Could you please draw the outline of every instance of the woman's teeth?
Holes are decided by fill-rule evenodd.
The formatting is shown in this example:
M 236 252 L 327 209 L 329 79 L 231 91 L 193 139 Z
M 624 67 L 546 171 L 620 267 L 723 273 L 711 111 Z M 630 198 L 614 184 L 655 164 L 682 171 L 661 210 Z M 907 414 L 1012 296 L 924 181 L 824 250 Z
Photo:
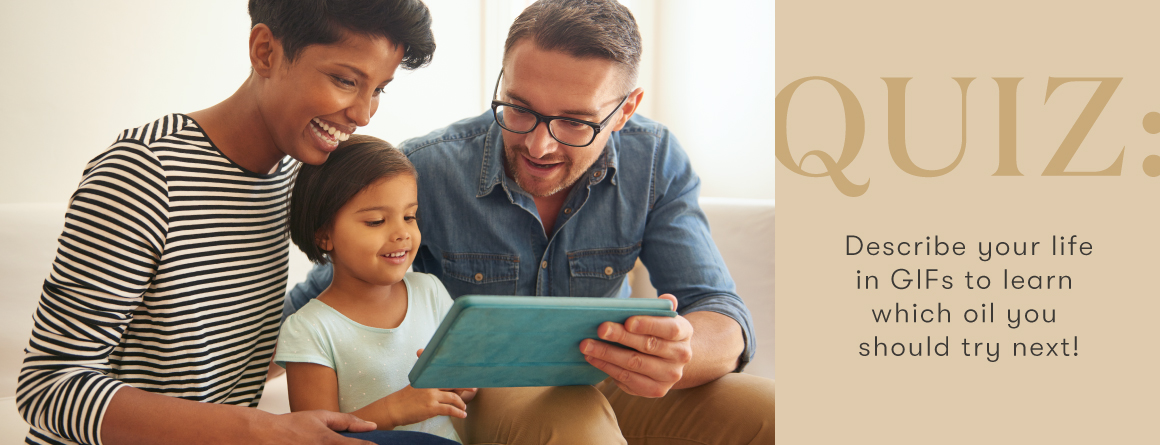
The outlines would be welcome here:
M 406 255 L 406 251 L 401 251 L 403 252 L 398 252 L 384 255 L 387 257 L 392 258 L 394 258 L 401 257 Z
M 341 132 L 334 127 L 329 125 L 325 122 L 317 118 L 313 118 L 312 121 L 325 131 L 326 131 L 327 135 L 319 134 L 319 135 L 338 142 L 349 140 L 350 134 Z

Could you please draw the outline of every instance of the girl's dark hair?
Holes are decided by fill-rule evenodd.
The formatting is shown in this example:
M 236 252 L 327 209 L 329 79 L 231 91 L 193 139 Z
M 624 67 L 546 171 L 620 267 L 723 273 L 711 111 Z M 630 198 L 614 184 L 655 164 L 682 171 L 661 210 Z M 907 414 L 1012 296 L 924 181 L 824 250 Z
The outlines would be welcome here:
M 431 27 L 432 19 L 429 9 L 419 0 L 249 0 L 249 11 L 253 27 L 260 23 L 268 25 L 274 37 L 280 41 L 287 60 L 292 62 L 301 50 L 313 44 L 333 44 L 344 38 L 347 31 L 372 36 L 384 36 L 405 49 L 401 65 L 408 69 L 418 68 L 430 62 L 436 47 Z
M 417 176 L 416 170 L 404 154 L 390 144 L 378 138 L 362 135 L 351 135 L 347 141 L 341 142 L 325 163 L 318 165 L 302 164 L 295 180 L 290 198 L 289 229 L 291 239 L 313 263 L 325 264 L 329 261 L 324 252 L 317 244 L 316 235 L 319 230 L 330 227 L 338 210 L 363 189 L 381 178 L 390 178 L 402 174 Z

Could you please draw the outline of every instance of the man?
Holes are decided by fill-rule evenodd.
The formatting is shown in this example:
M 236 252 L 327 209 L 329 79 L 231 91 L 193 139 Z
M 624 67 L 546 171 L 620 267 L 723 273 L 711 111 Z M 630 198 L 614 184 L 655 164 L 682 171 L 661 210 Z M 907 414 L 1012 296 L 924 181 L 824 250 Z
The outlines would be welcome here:
M 630 291 L 623 278 L 639 257 L 648 268 L 654 284 L 682 315 L 675 318 L 635 317 L 624 324 L 604 323 L 597 334 L 621 347 L 588 340 L 579 345 L 589 362 L 612 376 L 596 387 L 482 389 L 469 407 L 464 438 L 468 443 L 622 443 L 643 439 L 651 443 L 773 443 L 773 384 L 770 380 L 731 372 L 742 369 L 755 351 L 750 317 L 709 234 L 705 218 L 697 204 L 699 181 L 675 139 L 664 126 L 634 114 L 644 93 L 635 86 L 641 39 L 631 12 L 614 1 L 543 0 L 527 8 L 513 23 L 505 47 L 503 70 L 497 82 L 493 110 L 404 143 L 402 147 L 419 171 L 420 227 L 424 237 L 414 268 L 440 277 L 453 297 L 467 294 L 550 295 L 625 297 Z M 307 281 L 291 291 L 291 312 L 321 291 L 329 281 L 329 269 L 315 267 Z

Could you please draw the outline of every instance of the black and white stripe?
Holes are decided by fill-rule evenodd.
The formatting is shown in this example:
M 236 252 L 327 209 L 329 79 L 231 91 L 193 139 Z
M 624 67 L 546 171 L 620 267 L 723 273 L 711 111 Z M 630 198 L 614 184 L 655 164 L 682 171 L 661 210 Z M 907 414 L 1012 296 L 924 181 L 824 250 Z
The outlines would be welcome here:
M 262 391 L 267 365 L 275 347 L 287 278 L 288 237 L 285 233 L 287 198 L 297 163 L 285 160 L 272 175 L 248 173 L 221 154 L 192 119 L 176 113 L 142 127 L 124 131 L 115 143 L 86 166 L 80 185 L 71 199 L 52 272 L 45 282 L 17 391 L 17 407 L 32 427 L 25 442 L 36 444 L 100 444 L 100 422 L 113 393 L 122 385 L 201 402 L 256 406 Z

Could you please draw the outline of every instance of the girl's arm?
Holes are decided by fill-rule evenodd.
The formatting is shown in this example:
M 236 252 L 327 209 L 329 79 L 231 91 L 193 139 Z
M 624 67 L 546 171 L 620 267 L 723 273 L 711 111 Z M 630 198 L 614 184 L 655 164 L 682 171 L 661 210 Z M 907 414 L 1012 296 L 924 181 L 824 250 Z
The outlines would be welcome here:
M 418 389 L 408 386 L 351 413 L 359 418 L 373 422 L 378 425 L 378 429 L 389 430 L 398 426 L 416 423 L 436 416 L 443 415 L 466 418 L 466 404 L 457 392 L 451 390 L 429 389 Z M 338 383 L 336 373 L 332 368 L 318 364 L 299 362 L 289 362 L 286 367 L 289 397 L 291 410 L 295 412 L 313 410 L 339 411 L 338 397 Z

